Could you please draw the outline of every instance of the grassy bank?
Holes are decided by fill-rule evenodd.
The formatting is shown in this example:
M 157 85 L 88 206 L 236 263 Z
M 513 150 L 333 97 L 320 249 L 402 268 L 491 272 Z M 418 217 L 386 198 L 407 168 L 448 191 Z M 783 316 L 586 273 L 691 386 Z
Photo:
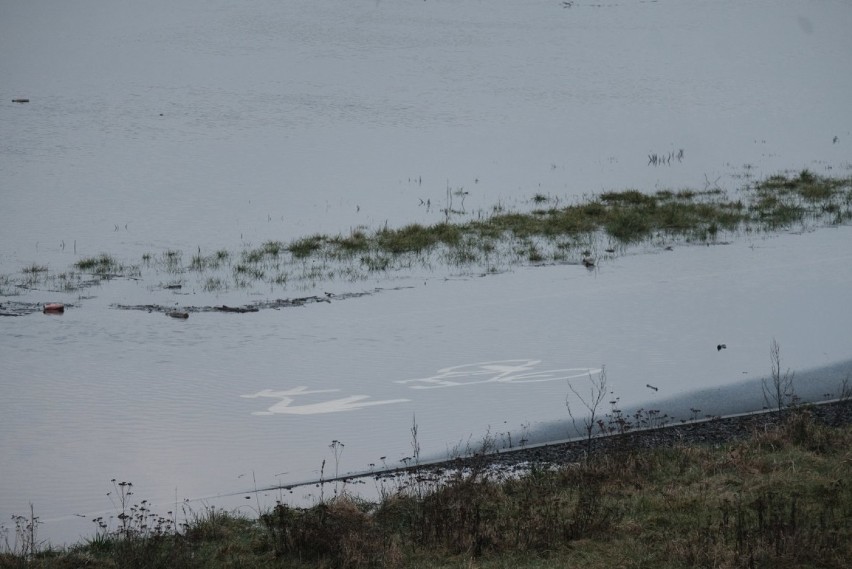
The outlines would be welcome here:
M 415 469 L 381 488 L 382 500 L 370 504 L 342 492 L 306 510 L 281 504 L 253 519 L 210 508 L 175 528 L 170 518 L 149 513 L 144 502 L 129 507 L 118 528 L 103 530 L 85 543 L 62 551 L 25 550 L 0 556 L 0 567 L 550 567 L 554 566 L 611 567 L 847 567 L 852 555 L 852 426 L 828 427 L 815 420 L 808 408 L 767 418 L 748 438 L 710 446 L 694 444 L 664 448 L 608 450 L 592 453 L 586 460 L 556 467 L 541 466 L 520 477 L 472 461 L 464 470 L 448 469 L 439 484 Z
M 508 211 L 498 204 L 486 211 L 463 215 L 447 207 L 443 221 L 429 225 L 414 223 L 399 227 L 353 228 L 346 234 L 305 236 L 289 242 L 271 240 L 239 251 L 220 250 L 187 254 L 177 250 L 143 254 L 141 260 L 121 261 L 106 253 L 78 260 L 71 268 L 56 275 L 45 266 L 34 264 L 22 269 L 20 275 L 0 277 L 0 295 L 13 294 L 17 288 L 47 287 L 57 291 L 69 291 L 116 277 L 140 278 L 153 273 L 166 278 L 161 287 L 173 290 L 188 287 L 209 292 L 250 287 L 257 282 L 279 287 L 312 286 L 324 281 L 358 281 L 380 272 L 444 266 L 457 270 L 498 271 L 519 263 L 580 263 L 584 258 L 614 255 L 634 244 L 709 243 L 738 232 L 769 232 L 815 225 L 846 224 L 852 217 L 852 177 L 826 177 L 804 170 L 793 174 L 779 174 L 746 185 L 730 196 L 720 188 L 665 190 L 648 193 L 632 190 L 605 192 L 568 205 L 561 205 L 558 198 L 537 194 L 530 199 L 531 211 Z

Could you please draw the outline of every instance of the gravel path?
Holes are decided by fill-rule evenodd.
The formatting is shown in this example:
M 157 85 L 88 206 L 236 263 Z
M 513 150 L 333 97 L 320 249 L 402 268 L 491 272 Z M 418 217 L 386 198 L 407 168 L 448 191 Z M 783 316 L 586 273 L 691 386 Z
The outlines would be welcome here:
M 458 471 L 486 470 L 495 473 L 518 473 L 527 471 L 534 465 L 542 467 L 573 463 L 584 460 L 590 448 L 587 440 L 576 440 L 535 445 L 523 448 L 505 449 L 484 455 L 477 455 L 361 474 L 349 474 L 322 480 L 312 480 L 286 486 L 266 488 L 261 490 L 293 489 L 297 487 L 342 481 L 348 482 L 363 481 L 368 478 L 385 479 L 413 477 L 419 480 L 439 481 Z M 707 445 L 719 445 L 747 438 L 756 432 L 767 430 L 781 423 L 789 411 L 780 416 L 777 412 L 764 411 L 745 414 L 686 422 L 592 438 L 591 453 L 603 453 L 615 451 L 672 447 L 692 444 Z M 852 424 L 852 398 L 843 400 L 804 405 L 817 423 L 835 427 Z
M 747 438 L 756 431 L 767 429 L 785 420 L 776 412 L 759 412 L 754 413 L 675 424 L 651 429 L 643 429 L 625 433 L 593 438 L 591 442 L 591 453 L 633 449 L 670 447 L 689 444 L 702 444 L 717 445 Z M 484 459 L 491 466 L 511 469 L 532 464 L 553 465 L 575 462 L 584 458 L 589 448 L 587 440 L 574 440 L 501 451 L 482 457 L 465 458 L 431 465 L 440 468 L 467 466 Z M 852 399 L 809 405 L 805 407 L 817 423 L 835 427 L 852 424 Z
M 719 445 L 747 438 L 756 432 L 769 429 L 783 421 L 786 412 L 781 416 L 776 412 L 763 411 L 752 413 L 687 422 L 593 438 L 590 447 L 587 440 L 574 440 L 504 450 L 484 455 L 477 455 L 424 464 L 414 467 L 385 470 L 368 476 L 382 479 L 404 476 L 415 476 L 419 479 L 437 481 L 448 474 L 462 470 L 487 470 L 494 473 L 508 473 L 528 471 L 533 465 L 543 467 L 573 463 L 583 460 L 588 452 L 603 453 L 615 451 L 672 447 L 692 444 L 707 445 Z M 852 424 L 852 399 L 804 405 L 817 423 L 835 427 Z M 351 481 L 366 477 L 350 475 L 339 479 Z

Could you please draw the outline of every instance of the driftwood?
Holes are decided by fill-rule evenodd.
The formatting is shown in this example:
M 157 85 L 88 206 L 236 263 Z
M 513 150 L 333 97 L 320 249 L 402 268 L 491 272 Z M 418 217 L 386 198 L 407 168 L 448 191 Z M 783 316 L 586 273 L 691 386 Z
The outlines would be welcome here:
M 224 305 L 220 306 L 213 307 L 213 310 L 221 312 L 240 313 L 254 312 L 258 312 L 260 310 L 256 307 L 251 306 L 237 307 L 231 307 Z
M 23 302 L 9 301 L 0 303 L 0 316 L 8 316 L 12 317 L 19 316 L 23 316 L 35 313 L 58 314 L 64 313 L 66 307 L 74 306 L 70 304 L 50 303 L 43 303 Z

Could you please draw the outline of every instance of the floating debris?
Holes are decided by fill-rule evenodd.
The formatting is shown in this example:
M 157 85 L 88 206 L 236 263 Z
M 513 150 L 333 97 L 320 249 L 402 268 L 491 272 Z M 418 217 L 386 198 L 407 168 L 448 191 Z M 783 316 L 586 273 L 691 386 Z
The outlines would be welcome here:
M 27 98 L 15 98 L 11 100 L 14 103 L 29 103 L 31 99 Z
M 394 291 L 415 288 L 410 286 L 401 286 L 389 288 L 378 288 L 368 291 L 343 293 L 339 294 L 329 293 L 324 293 L 324 296 L 313 296 L 285 299 L 280 299 L 256 302 L 248 305 L 238 306 L 219 305 L 215 306 L 189 306 L 177 309 L 173 306 L 166 306 L 154 304 L 140 305 L 132 305 L 112 304 L 112 308 L 124 310 L 136 310 L 150 312 L 161 312 L 169 315 L 181 313 L 188 315 L 179 317 L 185 318 L 192 312 L 254 313 L 266 309 L 276 309 L 305 306 L 310 304 L 325 303 L 331 303 L 332 298 L 337 301 L 373 295 L 385 291 Z
M 179 319 L 188 319 L 189 317 L 189 313 L 185 311 L 171 311 L 166 313 L 166 315 L 172 318 Z
M 718 344 L 717 347 L 717 351 L 720 351 L 727 348 L 726 344 Z
M 61 303 L 48 303 L 43 306 L 43 313 L 48 314 L 60 314 L 64 313 L 65 309 L 65 305 Z
M 214 310 L 222 312 L 238 313 L 257 312 L 260 310 L 256 307 L 252 306 L 238 307 L 231 307 L 224 305 L 221 306 L 213 307 Z
M 0 316 L 8 316 L 13 317 L 20 316 L 24 316 L 36 313 L 57 314 L 63 314 L 66 307 L 73 307 L 73 304 L 49 303 L 19 302 L 12 301 L 0 302 Z

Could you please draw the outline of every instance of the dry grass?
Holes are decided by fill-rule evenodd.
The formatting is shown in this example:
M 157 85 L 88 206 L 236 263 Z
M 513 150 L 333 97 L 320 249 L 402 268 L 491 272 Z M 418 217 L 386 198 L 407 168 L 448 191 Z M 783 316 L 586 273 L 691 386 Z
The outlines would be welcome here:
M 742 568 L 847 567 L 852 553 L 852 427 L 832 428 L 818 424 L 806 409 L 788 414 L 779 425 L 769 424 L 745 440 L 715 447 L 700 446 L 603 452 L 586 461 L 557 468 L 538 468 L 520 477 L 468 463 L 464 471 L 448 471 L 441 482 L 424 482 L 424 472 L 412 467 L 408 484 L 402 484 L 378 503 L 367 503 L 344 493 L 305 510 L 281 504 L 255 521 L 212 509 L 194 517 L 178 531 L 110 533 L 67 551 L 44 551 L 30 557 L 12 552 L 0 556 L 0 567 L 412 567 L 549 567 L 553 566 L 614 567 L 695 567 Z

